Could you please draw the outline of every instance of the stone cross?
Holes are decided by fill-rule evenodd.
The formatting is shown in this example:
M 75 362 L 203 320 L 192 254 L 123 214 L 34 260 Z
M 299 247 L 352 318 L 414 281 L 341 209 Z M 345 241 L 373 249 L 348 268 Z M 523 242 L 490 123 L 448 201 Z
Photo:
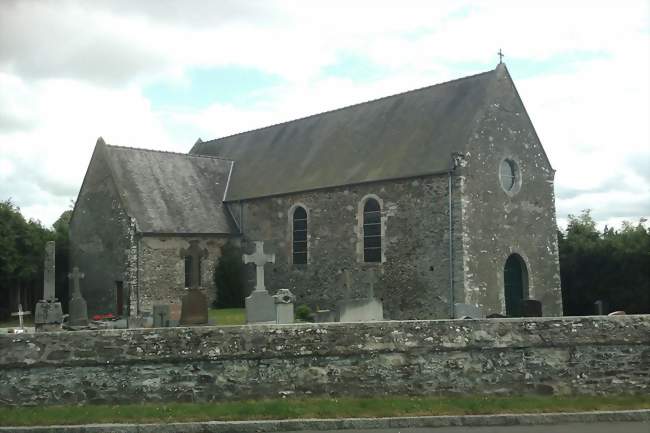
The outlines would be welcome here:
M 504 56 L 504 54 L 503 54 L 501 49 L 500 48 L 498 53 L 497 53 L 499 57 L 500 61 L 499 60 L 499 64 L 502 64 L 502 59 Z
M 28 315 L 32 314 L 31 313 L 30 311 L 23 311 L 22 306 L 22 304 L 19 304 L 18 308 L 18 312 L 10 314 L 13 316 L 18 316 L 19 318 L 20 330 L 24 329 L 24 327 L 23 316 Z
M 56 301 L 55 294 L 55 241 L 48 241 L 45 247 L 44 270 L 44 289 L 43 300 L 52 302 Z
M 68 277 L 73 280 L 73 293 L 72 298 L 78 298 L 82 297 L 80 288 L 80 284 L 79 280 L 84 278 L 85 277 L 84 273 L 80 272 L 78 267 L 74 267 L 72 272 L 68 274 Z
M 200 285 L 200 274 L 201 270 L 200 266 L 202 258 L 206 257 L 208 253 L 207 249 L 201 249 L 199 246 L 199 240 L 191 240 L 189 249 L 181 249 L 180 254 L 183 259 L 187 256 L 191 257 L 191 273 L 190 288 L 198 288 Z
M 243 261 L 245 264 L 254 263 L 256 266 L 256 283 L 255 292 L 264 292 L 266 291 L 264 283 L 264 265 L 267 263 L 275 263 L 275 254 L 265 254 L 263 251 L 263 241 L 255 241 L 255 252 L 250 255 L 247 254 L 243 255 Z

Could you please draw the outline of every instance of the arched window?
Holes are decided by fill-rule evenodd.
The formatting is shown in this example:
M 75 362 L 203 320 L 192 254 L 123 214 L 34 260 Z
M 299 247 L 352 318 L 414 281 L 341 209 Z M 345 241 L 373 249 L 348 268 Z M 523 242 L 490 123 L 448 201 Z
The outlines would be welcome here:
M 307 212 L 303 207 L 299 206 L 294 209 L 293 216 L 292 234 L 293 236 L 292 244 L 293 252 L 293 264 L 307 264 L 307 256 L 308 252 L 307 247 Z
M 364 262 L 381 262 L 381 209 L 378 201 L 370 197 L 365 203 L 363 211 L 363 246 Z

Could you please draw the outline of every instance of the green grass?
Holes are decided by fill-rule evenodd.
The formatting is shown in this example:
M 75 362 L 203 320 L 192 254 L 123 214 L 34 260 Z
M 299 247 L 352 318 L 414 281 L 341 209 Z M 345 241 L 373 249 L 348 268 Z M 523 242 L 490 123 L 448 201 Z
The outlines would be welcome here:
M 650 409 L 650 396 L 605 396 L 592 397 L 584 396 L 562 397 L 546 396 L 478 397 L 411 397 L 357 398 L 295 398 L 268 400 L 204 403 L 180 403 L 158 404 L 61 406 L 18 407 L 16 408 L 0 407 L 0 426 L 70 425 L 92 423 L 132 423 L 177 422 L 220 420 L 224 421 L 274 419 L 411 416 L 436 415 L 463 415 L 509 413 L 529 413 L 610 410 Z
M 217 325 L 242 325 L 246 323 L 245 316 L 245 309 L 241 308 L 233 308 L 229 309 L 209 309 L 209 319 L 213 320 Z

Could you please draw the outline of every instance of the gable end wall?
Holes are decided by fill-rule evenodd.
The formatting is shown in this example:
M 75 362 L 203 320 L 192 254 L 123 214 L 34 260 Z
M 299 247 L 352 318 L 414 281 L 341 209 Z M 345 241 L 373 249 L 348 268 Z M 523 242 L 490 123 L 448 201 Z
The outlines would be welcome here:
M 467 147 L 469 153 L 466 167 L 460 170 L 463 183 L 462 206 L 464 287 L 461 295 L 466 303 L 478 304 L 486 314 L 493 313 L 505 314 L 504 277 L 504 265 L 510 254 L 517 253 L 525 260 L 529 278 L 529 298 L 541 300 L 544 316 L 561 316 L 562 311 L 553 181 L 554 173 L 510 78 L 505 70 L 495 79 L 492 95 L 498 95 L 491 100 Z M 520 169 L 521 185 L 518 193 L 508 194 L 501 188 L 499 177 L 499 164 L 506 158 L 514 160 Z
M 88 171 L 77 200 L 73 217 L 70 223 L 71 268 L 77 266 L 86 276 L 80 281 L 81 291 L 87 303 L 89 316 L 96 314 L 116 313 L 117 307 L 116 281 L 122 281 L 124 289 L 125 313 L 129 295 L 134 290 L 129 288 L 135 284 L 135 275 L 128 271 L 134 267 L 129 265 L 129 259 L 135 250 L 133 224 L 123 207 L 111 177 L 111 172 L 103 156 L 101 147 L 97 147 L 89 166 Z

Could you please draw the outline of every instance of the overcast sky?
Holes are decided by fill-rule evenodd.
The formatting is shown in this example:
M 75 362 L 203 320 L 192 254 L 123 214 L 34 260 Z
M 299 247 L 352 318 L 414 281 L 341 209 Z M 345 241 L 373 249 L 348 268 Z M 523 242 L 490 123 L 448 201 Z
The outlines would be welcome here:
M 649 0 L 585 1 L 334 1 L 154 0 L 70 1 L 0 0 L 0 201 L 10 198 L 28 216 L 50 226 L 76 197 L 97 138 L 101 136 L 110 144 L 187 152 L 199 137 L 205 140 L 493 69 L 499 47 L 555 170 L 557 215 L 561 225 L 568 215 L 589 208 L 601 225 L 650 216 Z

